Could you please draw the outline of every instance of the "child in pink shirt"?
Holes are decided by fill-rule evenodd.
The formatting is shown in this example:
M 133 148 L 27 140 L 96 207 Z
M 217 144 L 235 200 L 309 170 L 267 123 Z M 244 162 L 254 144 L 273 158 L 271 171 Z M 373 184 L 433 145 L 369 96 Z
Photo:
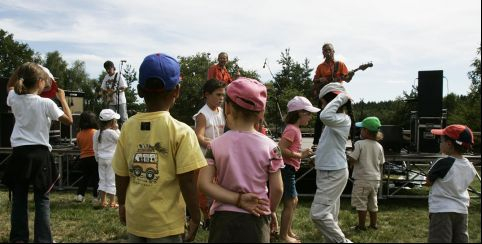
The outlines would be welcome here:
M 296 177 L 295 172 L 299 170 L 301 162 L 301 160 L 314 154 L 310 148 L 301 150 L 301 141 L 302 137 L 300 127 L 308 125 L 313 113 L 318 113 L 320 109 L 312 106 L 311 102 L 306 98 L 301 96 L 297 96 L 290 100 L 287 105 L 288 109 L 288 113 L 285 119 L 286 126 L 281 138 L 279 144 L 284 160 L 285 166 L 282 170 L 282 175 L 284 188 L 283 199 L 283 208 L 281 216 L 280 238 L 289 243 L 299 243 L 300 241 L 297 236 L 292 230 L 292 221 L 295 209 L 298 201 L 296 187 Z
M 208 242 L 270 242 L 270 222 L 277 222 L 275 213 L 283 192 L 282 178 L 280 170 L 284 165 L 280 151 L 275 142 L 255 130 L 254 126 L 258 120 L 262 118 L 266 103 L 267 93 L 266 87 L 258 81 L 247 78 L 239 78 L 227 86 L 226 93 L 225 114 L 231 130 L 218 137 L 211 142 L 211 146 L 205 154 L 209 165 L 201 170 L 199 178 L 199 188 L 214 200 L 210 213 L 212 217 Z M 217 178 L 217 183 L 213 183 L 213 178 Z

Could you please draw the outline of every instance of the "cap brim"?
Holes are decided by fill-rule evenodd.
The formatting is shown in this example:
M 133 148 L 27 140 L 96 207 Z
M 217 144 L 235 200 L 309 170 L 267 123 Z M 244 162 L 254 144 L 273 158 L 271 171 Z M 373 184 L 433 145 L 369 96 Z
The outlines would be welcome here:
M 363 126 L 362 122 L 356 122 L 355 125 L 356 127 L 363 128 Z
M 309 107 L 305 107 L 304 110 L 305 110 L 312 113 L 316 113 L 320 111 L 321 109 L 311 106 Z
M 432 134 L 437 135 L 444 135 L 444 129 L 432 129 L 431 132 Z

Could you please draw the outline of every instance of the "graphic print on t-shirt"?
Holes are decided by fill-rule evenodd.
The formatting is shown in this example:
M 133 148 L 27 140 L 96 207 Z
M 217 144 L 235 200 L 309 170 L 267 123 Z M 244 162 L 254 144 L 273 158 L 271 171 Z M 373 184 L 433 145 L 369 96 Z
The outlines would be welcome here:
M 158 170 L 159 157 L 158 153 L 167 153 L 167 150 L 161 147 L 159 143 L 157 143 L 153 146 L 148 144 L 140 144 L 134 157 L 134 160 L 130 169 L 131 174 L 133 175 L 133 179 L 134 183 L 146 185 L 151 185 L 156 183 L 159 178 L 159 168 Z

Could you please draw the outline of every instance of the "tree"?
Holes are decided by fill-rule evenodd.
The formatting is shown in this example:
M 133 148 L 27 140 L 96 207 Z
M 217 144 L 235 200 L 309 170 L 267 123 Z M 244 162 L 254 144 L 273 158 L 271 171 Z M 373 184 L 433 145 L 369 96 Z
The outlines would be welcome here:
M 65 90 L 72 90 L 75 86 L 70 80 L 70 79 L 68 71 L 68 63 L 64 60 L 63 59 L 59 51 L 55 51 L 51 52 L 46 53 L 46 59 L 43 65 L 49 69 L 55 78 L 59 87 Z
M 471 66 L 475 68 L 474 69 L 473 71 L 468 72 L 468 76 L 471 80 L 472 82 L 470 90 L 471 90 L 471 95 L 476 96 L 480 98 L 481 82 L 481 62 L 480 58 L 481 50 L 480 45 L 477 50 L 477 56 L 474 60 Z
M 144 111 L 145 107 L 143 103 L 141 104 L 137 102 L 137 96 L 136 87 L 133 87 L 133 83 L 138 80 L 137 79 L 137 73 L 135 69 L 129 64 L 127 64 L 125 68 L 123 70 L 122 74 L 126 81 L 128 87 L 125 91 L 126 100 L 127 104 L 127 108 L 129 115 L 130 116 L 134 114 L 135 112 L 140 111 Z
M 36 62 L 40 60 L 40 55 L 30 48 L 27 44 L 18 42 L 13 39 L 13 34 L 10 34 L 2 29 L 0 29 L 0 77 L 10 77 L 11 75 L 17 67 L 26 62 Z
M 313 69 L 309 68 L 309 62 L 306 58 L 302 64 L 295 61 L 290 55 L 290 49 L 285 49 L 285 51 L 281 53 L 281 58 L 277 62 L 282 65 L 282 69 L 274 75 L 274 79 L 266 84 L 268 91 L 268 98 L 267 107 L 265 115 L 265 118 L 268 124 L 275 127 L 278 134 L 283 126 L 283 117 L 285 116 L 287 103 L 295 96 L 304 96 L 309 99 L 313 97 L 311 92 L 312 82 L 310 76 L 310 74 Z

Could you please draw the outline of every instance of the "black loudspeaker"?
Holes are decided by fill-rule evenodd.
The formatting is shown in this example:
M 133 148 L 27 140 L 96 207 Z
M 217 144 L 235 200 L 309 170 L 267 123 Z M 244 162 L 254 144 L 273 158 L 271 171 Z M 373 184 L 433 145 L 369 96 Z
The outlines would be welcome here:
M 436 70 L 432 71 L 418 71 L 418 117 L 441 117 L 442 113 L 443 86 L 443 70 Z
M 11 147 L 10 139 L 12 131 L 14 126 L 15 120 L 13 113 L 5 113 L 1 112 L 0 115 L 0 147 Z
M 8 112 L 9 108 L 6 104 L 7 93 L 6 88 L 8 80 L 8 78 L 4 77 L 0 77 L 0 113 L 4 113 Z
M 418 138 L 418 142 L 419 152 L 428 153 L 436 153 L 440 152 L 440 148 L 438 143 L 435 137 L 431 132 L 432 129 L 441 129 L 441 128 L 440 124 L 420 124 L 419 127 Z
M 78 131 L 80 116 L 80 114 L 72 114 L 73 120 L 73 124 L 69 126 L 62 124 L 61 125 L 61 134 L 60 132 L 61 138 L 61 142 L 63 143 L 67 143 L 71 144 L 75 142 L 76 140 L 76 136 Z
M 402 146 L 403 142 L 402 138 L 403 134 L 403 131 L 401 127 L 397 125 L 382 125 L 380 129 L 380 130 L 383 134 L 383 140 L 380 142 L 383 147 L 385 152 L 400 153 Z

